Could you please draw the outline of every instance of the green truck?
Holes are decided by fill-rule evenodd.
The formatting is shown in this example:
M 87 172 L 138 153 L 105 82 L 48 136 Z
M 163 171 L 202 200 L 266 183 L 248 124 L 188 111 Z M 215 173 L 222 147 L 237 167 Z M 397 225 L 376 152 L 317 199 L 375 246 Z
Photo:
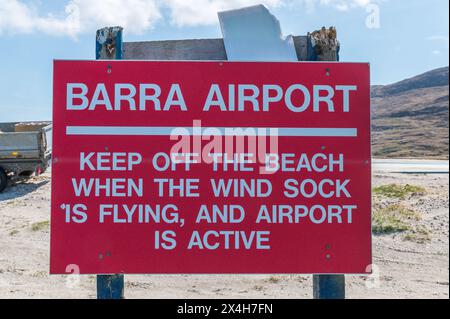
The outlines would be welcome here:
M 13 179 L 30 177 L 34 174 L 37 175 L 42 174 L 49 166 L 51 161 L 52 143 L 52 127 L 51 122 L 9 122 L 7 123 L 0 123 L 0 192 L 4 191 L 9 180 Z

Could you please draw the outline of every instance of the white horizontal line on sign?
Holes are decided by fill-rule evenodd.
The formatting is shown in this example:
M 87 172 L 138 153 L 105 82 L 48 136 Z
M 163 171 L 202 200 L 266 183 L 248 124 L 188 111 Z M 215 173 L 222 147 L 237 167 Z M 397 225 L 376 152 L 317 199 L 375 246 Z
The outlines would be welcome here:
M 212 136 L 216 135 L 225 136 L 274 136 L 297 137 L 357 137 L 357 128 L 285 128 L 251 127 L 169 127 L 131 126 L 66 126 L 66 135 L 98 135 L 147 136 L 157 136 L 172 135 L 176 136 L 183 135 L 197 135 Z

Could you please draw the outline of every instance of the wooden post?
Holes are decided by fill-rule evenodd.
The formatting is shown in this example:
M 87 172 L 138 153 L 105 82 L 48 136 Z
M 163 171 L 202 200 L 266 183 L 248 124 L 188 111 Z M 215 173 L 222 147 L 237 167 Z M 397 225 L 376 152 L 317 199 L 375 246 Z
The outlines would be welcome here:
M 96 59 L 106 60 L 119 59 L 123 59 L 123 40 L 122 36 L 123 28 L 117 26 L 115 27 L 107 27 L 97 30 L 96 35 Z
M 208 39 L 203 40 L 165 41 L 137 43 L 127 43 L 128 59 L 191 60 L 227 60 L 222 39 Z M 308 34 L 303 49 L 301 37 L 294 37 L 298 59 L 310 61 L 339 61 L 339 42 L 337 41 L 335 28 L 327 29 L 323 28 Z M 104 28 L 97 31 L 96 54 L 96 59 L 123 59 L 124 57 L 121 26 L 120 27 Z M 313 275 L 313 295 L 315 299 L 345 299 L 345 275 Z M 97 298 L 102 299 L 116 299 L 123 298 L 124 286 L 124 275 L 97 275 Z M 196 42 L 204 40 L 206 44 L 217 46 L 217 48 L 206 52 L 213 52 L 214 56 L 205 57 L 205 53 Z M 149 47 L 161 47 L 165 50 L 148 50 Z
M 123 59 L 123 42 L 122 35 L 123 27 L 106 27 L 96 31 L 96 59 L 108 60 L 117 59 Z M 97 299 L 124 299 L 124 275 L 120 274 L 115 274 L 113 275 L 97 275 Z
M 313 299 L 345 299 L 345 275 L 313 275 Z
M 316 61 L 339 61 L 339 52 L 340 46 L 337 37 L 336 29 L 332 27 L 328 29 L 324 27 L 321 29 L 308 34 L 308 59 Z M 313 299 L 345 299 L 345 275 L 313 275 Z
M 97 299 L 124 299 L 124 275 L 118 274 L 116 275 L 97 275 Z
M 331 26 L 328 30 L 324 27 L 321 29 L 307 34 L 308 40 L 308 59 L 314 61 L 339 61 L 339 55 L 340 45 L 337 39 L 337 33 L 335 28 Z

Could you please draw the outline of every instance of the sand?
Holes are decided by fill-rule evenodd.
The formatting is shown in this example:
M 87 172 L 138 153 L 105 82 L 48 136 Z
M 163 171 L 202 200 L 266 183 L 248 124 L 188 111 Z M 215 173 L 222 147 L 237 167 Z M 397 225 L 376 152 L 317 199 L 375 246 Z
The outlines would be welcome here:
M 423 242 L 405 239 L 405 232 L 373 236 L 373 252 L 374 274 L 370 276 L 346 275 L 346 288 L 347 298 L 449 298 L 449 180 L 447 174 L 403 174 L 374 172 L 374 186 L 392 183 L 418 185 L 426 188 L 426 194 L 413 194 L 401 202 L 420 214 L 421 219 L 414 222 L 418 228 L 427 230 L 429 238 Z M 0 298 L 96 298 L 95 275 L 76 276 L 56 275 L 49 275 L 49 251 L 50 187 L 51 173 L 13 184 L 0 194 Z M 312 298 L 312 275 L 126 275 L 125 298 Z M 377 198 L 375 202 L 382 206 L 391 203 L 391 199 Z

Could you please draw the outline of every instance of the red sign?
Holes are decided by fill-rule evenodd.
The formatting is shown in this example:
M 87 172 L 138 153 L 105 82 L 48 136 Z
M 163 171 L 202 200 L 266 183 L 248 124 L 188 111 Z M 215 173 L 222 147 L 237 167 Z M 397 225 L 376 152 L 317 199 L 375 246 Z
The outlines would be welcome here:
M 61 274 L 75 271 L 82 273 L 365 273 L 370 271 L 371 257 L 371 177 L 369 64 L 355 63 L 182 62 L 118 61 L 56 61 L 54 65 L 54 97 L 51 240 L 51 273 Z

